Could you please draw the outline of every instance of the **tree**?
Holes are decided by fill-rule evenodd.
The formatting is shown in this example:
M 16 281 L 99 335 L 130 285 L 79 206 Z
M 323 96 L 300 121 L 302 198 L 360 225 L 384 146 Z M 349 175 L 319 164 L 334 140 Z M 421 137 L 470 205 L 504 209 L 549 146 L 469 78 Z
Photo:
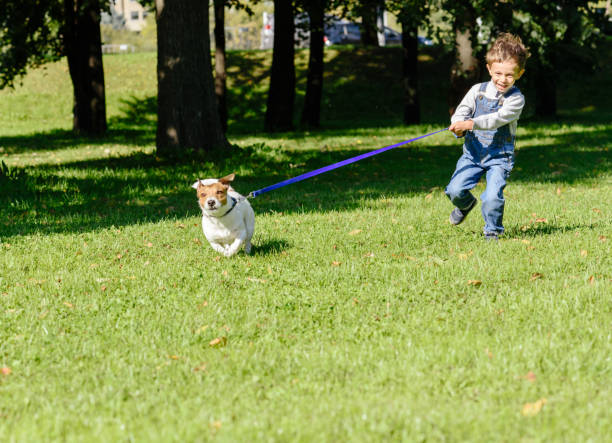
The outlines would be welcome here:
M 265 119 L 265 131 L 270 132 L 288 131 L 293 129 L 293 111 L 295 99 L 294 36 L 294 5 L 292 0 L 274 0 L 274 35 L 273 52 L 270 81 Z
M 471 2 L 456 2 L 452 8 L 454 18 L 453 22 L 454 42 L 454 60 L 450 74 L 450 89 L 448 97 L 449 113 L 451 116 L 454 112 L 456 107 L 472 85 L 478 82 L 480 78 L 480 61 L 474 56 L 477 50 L 476 39 L 477 34 L 476 25 L 476 10 Z
M 252 9 L 245 3 L 243 3 L 239 0 L 213 0 L 214 15 L 215 59 L 215 92 L 220 121 L 224 132 L 227 132 L 228 122 L 227 97 L 227 64 L 226 49 L 225 26 L 225 8 L 231 8 L 242 9 L 250 15 L 254 15 Z M 251 4 L 256 4 L 260 0 L 251 0 Z
M 25 0 L 19 1 L 1 0 L 0 8 L 0 87 L 13 86 L 15 79 L 25 74 L 27 69 L 66 56 L 74 92 L 73 128 L 75 132 L 91 135 L 100 135 L 106 131 L 105 93 L 100 34 L 100 0 L 67 0 L 59 1 Z
M 101 47 L 100 20 L 100 0 L 65 0 L 64 4 L 65 10 L 64 39 L 65 51 L 68 61 L 69 70 L 72 81 L 74 94 L 73 127 L 74 131 L 91 135 L 101 135 L 107 131 L 104 76 Z
M 156 140 L 157 150 L 160 155 L 172 157 L 178 156 L 188 148 L 206 152 L 215 151 L 222 151 L 230 147 L 225 137 L 217 109 L 212 72 L 209 31 L 209 12 L 208 3 L 197 0 L 156 0 L 156 9 L 158 56 L 157 70 L 158 82 L 158 122 Z
M 398 19 L 402 26 L 402 74 L 403 96 L 403 117 L 404 123 L 408 125 L 420 123 L 420 103 L 418 93 L 418 28 L 428 15 L 429 7 L 427 0 L 389 0 L 386 5 L 389 11 L 397 15 Z
M 214 8 L 215 26 L 214 30 L 215 40 L 215 92 L 217 103 L 220 122 L 224 132 L 227 132 L 227 118 L 228 120 L 227 105 L 226 66 L 226 52 L 225 31 L 224 27 L 225 23 L 224 13 L 225 5 L 225 0 L 214 0 Z
M 48 8 L 43 7 L 38 0 L 25 0 L 21 1 L 7 0 L 0 0 L 0 88 L 13 87 L 16 79 L 26 74 L 28 68 L 37 67 L 47 62 L 58 60 L 62 55 L 62 43 L 59 30 L 60 22 L 62 15 L 62 6 L 60 2 L 50 3 Z
M 361 45 L 378 47 L 379 45 L 377 33 L 378 32 L 377 25 L 378 9 L 383 7 L 384 0 L 362 0 L 357 2 L 354 6 L 353 14 L 361 17 Z
M 513 0 L 514 11 L 513 30 L 521 36 L 530 49 L 532 56 L 528 64 L 529 77 L 534 79 L 534 88 L 536 92 L 536 114 L 541 117 L 555 117 L 557 112 L 557 83 L 560 73 L 570 65 L 579 70 L 591 69 L 597 62 L 597 47 L 603 36 L 598 23 L 593 4 L 579 0 L 567 0 L 553 3 L 542 0 Z
M 305 99 L 301 119 L 301 123 L 311 127 L 320 127 L 320 111 L 323 86 L 324 54 L 324 38 L 325 12 L 328 0 L 309 0 L 304 6 L 309 18 L 309 34 L 310 38 L 308 72 Z
M 551 2 L 547 0 L 468 0 L 461 2 L 450 0 L 441 0 L 440 7 L 449 13 L 453 20 L 454 46 L 456 56 L 451 75 L 451 93 L 449 97 L 449 106 L 451 113 L 468 88 L 481 79 L 480 74 L 487 43 L 495 38 L 499 32 L 504 31 L 519 35 L 530 50 L 532 57 L 528 62 L 526 79 L 535 91 L 535 105 L 537 115 L 543 117 L 555 117 L 557 108 L 556 98 L 558 75 L 569 61 L 577 69 L 587 69 L 595 64 L 597 59 L 595 51 L 602 34 L 599 29 L 594 9 L 594 4 L 583 0 L 565 0 L 557 2 Z M 475 24 L 478 17 L 479 25 Z M 480 34 L 480 41 L 476 38 Z

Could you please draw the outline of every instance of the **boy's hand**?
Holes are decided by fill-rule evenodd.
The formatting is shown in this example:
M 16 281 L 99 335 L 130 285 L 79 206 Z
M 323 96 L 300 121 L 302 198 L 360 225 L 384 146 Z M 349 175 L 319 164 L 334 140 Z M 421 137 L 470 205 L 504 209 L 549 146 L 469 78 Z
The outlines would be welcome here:
M 463 121 L 458 121 L 453 123 L 449 126 L 449 130 L 453 132 L 456 135 L 460 137 L 464 135 L 465 131 L 472 130 L 473 128 L 473 121 L 471 120 L 467 120 Z

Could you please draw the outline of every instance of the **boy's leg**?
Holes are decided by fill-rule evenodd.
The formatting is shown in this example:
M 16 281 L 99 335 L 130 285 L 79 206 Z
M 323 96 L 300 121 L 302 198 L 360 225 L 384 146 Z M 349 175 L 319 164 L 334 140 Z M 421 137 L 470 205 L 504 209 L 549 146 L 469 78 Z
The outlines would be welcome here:
M 503 223 L 503 217 L 505 201 L 503 195 L 503 191 L 506 185 L 506 181 L 511 171 L 501 165 L 493 165 L 487 170 L 486 177 L 487 186 L 481 197 L 482 205 L 482 214 L 485 222 L 484 233 L 501 235 L 504 231 Z
M 460 210 L 468 211 L 472 208 L 476 201 L 475 197 L 469 191 L 474 188 L 485 171 L 481 166 L 473 162 L 469 157 L 464 154 L 460 158 L 457 163 L 455 171 L 452 176 L 450 181 L 445 190 L 445 193 L 453 204 Z

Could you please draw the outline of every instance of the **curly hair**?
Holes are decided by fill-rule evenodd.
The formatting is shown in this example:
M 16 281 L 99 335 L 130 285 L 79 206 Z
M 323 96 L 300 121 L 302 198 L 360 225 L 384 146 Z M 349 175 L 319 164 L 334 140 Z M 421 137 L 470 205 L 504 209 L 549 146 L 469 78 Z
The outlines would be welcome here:
M 490 65 L 496 62 L 503 62 L 511 59 L 515 61 L 520 69 L 524 69 L 527 59 L 530 55 L 528 48 L 523 43 L 520 37 L 509 33 L 500 33 L 489 50 L 486 55 L 486 62 Z

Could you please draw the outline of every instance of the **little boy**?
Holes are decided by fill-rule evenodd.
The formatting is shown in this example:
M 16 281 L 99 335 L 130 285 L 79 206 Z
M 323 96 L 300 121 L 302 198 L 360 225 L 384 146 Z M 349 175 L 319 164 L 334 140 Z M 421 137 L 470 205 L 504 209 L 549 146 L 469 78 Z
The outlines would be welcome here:
M 486 189 L 481 196 L 483 217 L 485 222 L 484 235 L 486 240 L 496 240 L 505 231 L 502 222 L 505 202 L 503 194 L 507 179 L 514 165 L 514 151 L 517 123 L 525 102 L 524 97 L 514 83 L 523 75 L 525 64 L 529 54 L 519 37 L 506 33 L 501 33 L 486 55 L 487 68 L 491 76 L 491 81 L 474 85 L 460 103 L 451 119 L 450 130 L 458 137 L 465 136 L 462 154 L 445 192 L 455 207 L 449 217 L 452 225 L 459 225 L 478 202 L 469 190 L 475 187 L 482 175 L 486 173 Z

